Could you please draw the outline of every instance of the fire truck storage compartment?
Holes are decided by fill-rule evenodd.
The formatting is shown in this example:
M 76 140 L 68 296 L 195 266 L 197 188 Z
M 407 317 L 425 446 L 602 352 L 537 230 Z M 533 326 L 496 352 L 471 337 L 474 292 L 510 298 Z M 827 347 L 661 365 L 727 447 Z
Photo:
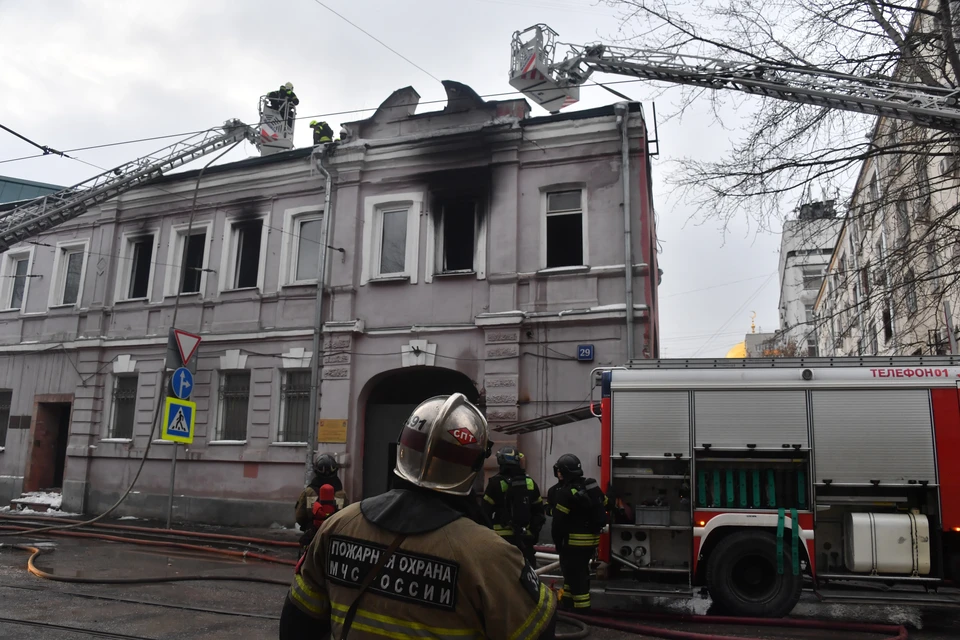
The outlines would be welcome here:
M 806 392 L 799 390 L 744 390 L 694 391 L 694 418 L 695 448 L 730 449 L 780 450 L 784 448 L 809 449 L 809 439 Z
M 615 510 L 614 523 L 627 524 L 687 528 L 692 526 L 691 514 L 690 461 L 682 459 L 639 460 L 615 456 L 612 461 L 613 492 L 611 498 L 622 502 L 622 507 Z
M 892 486 L 890 485 L 936 484 L 933 437 L 929 391 L 925 389 L 851 390 L 817 390 L 812 391 L 816 484 Z
M 612 398 L 612 454 L 616 456 L 638 458 L 660 458 L 677 455 L 683 458 L 690 458 L 690 394 L 686 391 L 654 391 L 614 390 Z
M 802 511 L 811 510 L 811 494 L 808 452 L 760 453 L 743 452 L 739 453 L 696 451 L 695 470 L 696 479 L 693 486 L 696 508 L 747 509 L 797 509 Z
M 929 575 L 931 567 L 930 530 L 928 519 L 924 515 L 879 513 L 847 513 L 844 520 L 845 558 L 846 567 L 850 572 L 865 573 Z

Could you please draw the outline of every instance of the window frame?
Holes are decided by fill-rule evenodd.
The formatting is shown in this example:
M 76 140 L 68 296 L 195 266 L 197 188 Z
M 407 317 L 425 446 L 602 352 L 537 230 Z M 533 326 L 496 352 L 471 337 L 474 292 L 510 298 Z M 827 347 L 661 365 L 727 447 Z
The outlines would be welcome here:
M 286 444 L 309 444 L 309 440 L 290 440 L 286 438 L 287 434 L 286 426 L 287 410 L 288 403 L 286 395 L 288 385 L 287 380 L 287 376 L 292 373 L 307 374 L 307 384 L 306 397 L 309 406 L 309 395 L 311 392 L 310 382 L 311 370 L 307 368 L 280 369 L 279 417 L 276 438 L 276 442 Z M 311 425 L 310 416 L 306 415 L 307 421 L 305 436 L 309 438 L 311 431 Z M 307 412 L 309 415 L 309 408 Z
M 801 287 L 804 291 L 819 291 L 822 287 L 823 282 L 828 279 L 823 266 L 817 265 L 805 265 L 800 265 Z M 819 271 L 815 278 L 819 278 L 819 284 L 815 287 L 806 287 L 807 281 L 814 276 L 807 276 L 807 272 L 816 268 Z M 832 295 L 832 290 L 830 292 Z
M 475 275 L 478 280 L 486 279 L 487 209 L 484 197 L 477 195 L 465 194 L 463 198 L 449 197 L 440 197 L 436 199 L 437 214 L 429 219 L 427 234 L 427 267 L 424 281 L 430 283 L 436 277 L 450 277 Z M 444 259 L 444 223 L 445 213 L 442 207 L 454 200 L 472 200 L 474 204 L 474 243 L 473 266 L 472 270 L 455 270 L 447 271 L 443 269 Z
M 34 266 L 34 247 L 24 247 L 17 249 L 11 249 L 2 254 L 2 263 L 0 263 L 0 306 L 0 312 L 17 312 L 24 315 L 28 300 L 32 270 Z M 20 306 L 15 309 L 11 306 L 15 280 L 16 263 L 23 259 L 27 259 L 27 270 L 25 276 L 24 288 Z
M 128 372 L 126 373 L 112 374 L 112 381 L 110 399 L 110 416 L 107 425 L 107 433 L 105 439 L 119 441 L 131 441 L 135 435 L 137 422 L 136 417 L 137 410 L 136 405 L 140 388 L 139 379 L 140 375 L 139 372 Z M 133 397 L 133 415 L 129 436 L 121 435 L 117 435 L 118 402 L 116 396 L 119 384 L 122 379 L 132 379 L 136 380 L 136 384 Z
M 312 206 L 308 206 L 284 210 L 283 239 L 281 246 L 280 262 L 281 266 L 280 287 L 295 286 L 316 285 L 318 278 L 297 279 L 297 271 L 301 238 L 300 229 L 303 222 L 316 221 L 324 221 L 324 211 L 322 207 Z
M 124 232 L 121 236 L 121 245 L 118 257 L 118 266 L 115 291 L 115 302 L 152 301 L 153 288 L 156 272 L 160 233 L 156 228 Z M 128 297 L 134 266 L 134 244 L 148 237 L 153 239 L 153 250 L 150 263 L 146 296 L 142 297 Z
M 9 394 L 9 402 L 5 405 L 0 401 L 0 451 L 6 446 L 6 440 L 9 428 L 10 416 L 12 412 L 13 400 L 13 389 L 9 388 L 0 388 L 0 398 L 5 394 Z M 6 416 L 3 416 L 4 412 L 4 405 Z
M 266 212 L 254 215 L 241 217 L 236 216 L 228 217 L 225 223 L 222 237 L 220 274 L 218 288 L 218 293 L 229 291 L 264 291 L 265 272 L 270 214 Z M 236 287 L 232 284 L 236 281 L 237 254 L 240 226 L 259 218 L 262 224 L 259 253 L 257 282 L 255 286 L 245 287 Z
M 251 395 L 253 390 L 252 373 L 251 369 L 220 369 L 217 373 L 217 418 L 214 437 L 209 444 L 216 443 L 245 443 L 249 440 L 250 414 L 252 406 Z M 228 376 L 244 374 L 247 378 L 247 388 L 246 411 L 243 439 L 231 439 L 225 438 L 225 427 L 224 422 L 226 415 L 225 409 L 224 388 Z
M 58 242 L 55 249 L 55 254 L 52 271 L 53 279 L 48 298 L 48 308 L 80 308 L 82 302 L 87 266 L 89 258 L 89 238 L 81 240 L 74 240 Z M 76 303 L 65 303 L 63 299 L 65 294 L 66 278 L 69 262 L 68 255 L 79 251 L 83 254 Z
M 585 183 L 560 183 L 541 187 L 540 192 L 540 270 L 545 272 L 560 271 L 589 266 L 590 262 L 589 249 L 589 237 L 587 188 Z M 557 267 L 548 267 L 547 227 L 549 195 L 560 192 L 580 190 L 580 202 L 582 257 L 580 265 L 569 265 Z M 572 213 L 566 212 L 552 215 L 575 215 Z
M 175 297 L 179 288 L 180 280 L 180 270 L 187 244 L 186 240 L 189 224 L 171 225 L 167 251 L 167 262 L 164 279 L 164 297 Z M 179 295 L 184 296 L 199 295 L 202 299 L 206 291 L 208 273 L 212 248 L 213 230 L 213 221 L 194 222 L 190 235 L 199 235 L 201 232 L 205 234 L 204 253 L 200 275 L 199 292 L 185 292 Z
M 376 196 L 371 196 L 364 199 L 363 252 L 364 258 L 361 263 L 361 286 L 370 282 L 383 281 L 408 280 L 410 284 L 416 284 L 419 270 L 420 222 L 423 212 L 424 193 L 420 192 L 409 192 Z M 384 274 L 380 270 L 383 213 L 396 210 L 407 209 L 404 271 Z

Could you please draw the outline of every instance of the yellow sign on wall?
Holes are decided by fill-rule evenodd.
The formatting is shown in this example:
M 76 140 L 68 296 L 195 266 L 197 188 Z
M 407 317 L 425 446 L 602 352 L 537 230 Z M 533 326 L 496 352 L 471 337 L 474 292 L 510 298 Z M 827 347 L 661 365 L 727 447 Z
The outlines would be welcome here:
M 347 437 L 347 420 L 343 419 L 320 419 L 318 425 L 318 442 L 323 443 L 328 443 L 345 444 Z

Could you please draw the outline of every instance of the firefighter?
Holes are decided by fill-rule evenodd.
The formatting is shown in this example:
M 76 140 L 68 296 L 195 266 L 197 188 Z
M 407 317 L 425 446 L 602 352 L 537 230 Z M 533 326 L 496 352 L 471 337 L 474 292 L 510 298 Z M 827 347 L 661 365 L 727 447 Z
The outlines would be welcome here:
M 483 508 L 496 533 L 521 550 L 530 566 L 536 566 L 536 557 L 534 547 L 538 539 L 545 520 L 544 506 L 540 491 L 534 480 L 525 473 L 522 464 L 524 456 L 517 448 L 510 445 L 500 448 L 496 456 L 500 472 L 489 480 L 483 498 Z
M 581 614 L 591 608 L 589 566 L 595 556 L 600 533 L 607 520 L 607 498 L 593 478 L 584 478 L 580 460 L 574 454 L 563 454 L 552 467 L 558 482 L 548 492 L 548 500 L 553 518 L 551 532 L 559 557 L 564 583 L 560 608 L 567 610 L 572 609 Z
M 300 540 L 302 546 L 306 547 L 312 539 L 318 528 L 314 520 L 314 506 L 318 499 L 320 486 L 331 485 L 335 492 L 335 497 L 338 507 L 345 506 L 346 500 L 341 481 L 338 476 L 339 466 L 334 456 L 329 453 L 319 453 L 315 458 L 313 464 L 314 475 L 310 482 L 302 491 L 295 505 L 295 520 L 304 533 Z
M 313 144 L 316 145 L 331 142 L 333 137 L 333 131 L 327 122 L 312 120 L 309 125 L 313 132 Z
M 342 509 L 326 522 L 298 565 L 280 617 L 280 640 L 303 640 L 321 637 L 346 638 L 351 629 L 360 637 L 419 638 L 453 638 L 482 637 L 494 640 L 554 639 L 556 601 L 517 549 L 469 516 L 481 517 L 470 490 L 490 451 L 486 419 L 461 393 L 427 399 L 416 408 L 401 428 L 394 473 L 398 480 L 393 490 Z
M 267 94 L 268 106 L 272 109 L 281 113 L 281 116 L 286 110 L 287 123 L 288 127 L 292 127 L 295 117 L 296 107 L 299 103 L 299 99 L 294 92 L 292 83 L 287 82 L 278 89 Z

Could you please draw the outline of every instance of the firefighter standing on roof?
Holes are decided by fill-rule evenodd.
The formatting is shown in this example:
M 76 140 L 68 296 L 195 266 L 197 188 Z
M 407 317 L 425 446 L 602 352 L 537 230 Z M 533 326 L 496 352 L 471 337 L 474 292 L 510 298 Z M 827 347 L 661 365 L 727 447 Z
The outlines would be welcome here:
M 301 640 L 330 637 L 342 639 L 349 633 L 358 638 L 437 638 L 453 640 L 480 637 L 496 640 L 548 640 L 554 637 L 556 601 L 517 549 L 477 522 L 483 518 L 470 491 L 489 451 L 487 422 L 479 411 L 460 393 L 428 399 L 418 406 L 403 426 L 398 445 L 395 473 L 399 480 L 395 489 L 341 510 L 326 521 L 298 566 L 281 614 L 280 640 Z
M 514 446 L 504 446 L 496 453 L 500 472 L 489 480 L 483 498 L 483 508 L 496 533 L 520 549 L 531 566 L 537 566 L 534 547 L 538 539 L 545 520 L 544 506 L 540 491 L 534 480 L 525 473 L 522 467 L 523 454 Z
M 332 485 L 338 509 L 346 505 L 346 500 L 341 481 L 338 476 L 339 466 L 334 456 L 329 453 L 319 453 L 314 460 L 313 469 L 314 475 L 310 482 L 302 491 L 295 505 L 295 519 L 304 533 L 300 541 L 302 546 L 307 546 L 314 536 L 319 528 L 319 522 L 315 522 L 314 505 L 318 500 L 320 489 L 323 485 Z
M 591 608 L 589 564 L 594 559 L 599 541 L 599 534 L 607 520 L 606 506 L 608 500 L 593 478 L 584 478 L 580 460 L 573 454 L 563 454 L 552 468 L 559 482 L 548 491 L 548 499 L 553 519 L 551 533 L 558 552 L 564 581 L 563 594 L 560 605 L 562 609 L 572 609 L 577 612 L 585 612 Z

